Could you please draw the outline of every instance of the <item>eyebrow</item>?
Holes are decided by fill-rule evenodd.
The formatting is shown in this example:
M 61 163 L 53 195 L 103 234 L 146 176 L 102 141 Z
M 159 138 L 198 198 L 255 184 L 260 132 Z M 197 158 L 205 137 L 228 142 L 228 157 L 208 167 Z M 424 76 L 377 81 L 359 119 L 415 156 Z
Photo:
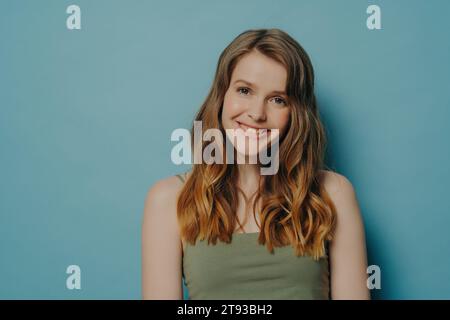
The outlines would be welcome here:
M 251 87 L 255 87 L 257 86 L 252 83 L 245 80 L 239 79 L 235 81 L 234 82 L 235 85 L 237 82 L 241 82 Z M 287 95 L 285 91 L 280 91 L 274 90 L 276 91 L 272 91 L 272 93 L 283 95 Z

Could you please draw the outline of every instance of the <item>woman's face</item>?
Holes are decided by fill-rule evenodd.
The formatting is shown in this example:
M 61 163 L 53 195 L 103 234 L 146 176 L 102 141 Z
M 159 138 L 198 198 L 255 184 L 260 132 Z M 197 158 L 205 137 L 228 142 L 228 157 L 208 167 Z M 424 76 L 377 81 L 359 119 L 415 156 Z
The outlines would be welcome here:
M 283 65 L 255 50 L 240 59 L 233 72 L 229 87 L 225 93 L 222 114 L 222 125 L 226 131 L 228 137 L 237 151 L 243 155 L 253 155 L 260 152 L 277 136 L 281 137 L 288 127 L 290 111 L 287 96 L 285 92 L 287 77 L 287 71 Z M 236 143 L 234 137 L 230 138 L 230 128 L 238 139 L 244 139 L 246 144 Z M 278 134 L 273 130 L 278 128 Z M 253 145 L 258 147 L 248 148 Z

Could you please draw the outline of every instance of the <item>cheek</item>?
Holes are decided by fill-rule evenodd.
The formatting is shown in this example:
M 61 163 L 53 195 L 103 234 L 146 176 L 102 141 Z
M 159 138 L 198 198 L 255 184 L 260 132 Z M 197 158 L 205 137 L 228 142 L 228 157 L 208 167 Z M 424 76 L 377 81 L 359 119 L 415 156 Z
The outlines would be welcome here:
M 225 128 L 223 129 L 227 129 L 231 128 L 231 119 L 233 116 L 233 102 L 229 95 L 228 91 L 224 97 L 222 112 L 221 120 L 222 122 L 222 126 Z
M 280 110 L 275 113 L 272 116 L 274 127 L 279 128 L 279 129 L 281 133 L 285 131 L 287 128 L 289 124 L 290 114 L 290 110 Z
M 284 113 L 283 118 L 283 129 L 286 129 L 288 127 L 290 120 L 290 110 L 288 110 Z
M 236 97 L 233 97 L 231 94 L 227 93 L 224 98 L 223 111 L 223 118 L 230 118 L 234 117 L 238 115 L 245 110 L 245 106 L 242 101 L 242 100 Z

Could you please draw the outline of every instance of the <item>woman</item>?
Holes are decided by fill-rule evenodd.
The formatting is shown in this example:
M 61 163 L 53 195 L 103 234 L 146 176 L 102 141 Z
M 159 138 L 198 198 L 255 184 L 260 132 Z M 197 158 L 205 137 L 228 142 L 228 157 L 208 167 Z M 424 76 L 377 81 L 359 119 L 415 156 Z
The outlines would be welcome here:
M 183 299 L 182 281 L 184 277 L 191 299 L 370 299 L 366 278 L 367 261 L 363 223 L 353 187 L 344 176 L 324 169 L 325 134 L 318 113 L 314 91 L 314 72 L 308 55 L 294 39 L 279 29 L 262 29 L 243 32 L 221 53 L 212 87 L 195 120 L 201 121 L 204 129 L 217 128 L 227 138 L 214 140 L 215 144 L 225 145 L 225 140 L 232 142 L 232 152 L 248 159 L 253 154 L 271 150 L 276 138 L 279 146 L 276 155 L 279 162 L 276 174 L 261 175 L 262 162 L 228 163 L 196 163 L 190 172 L 159 181 L 150 188 L 146 198 L 142 231 L 142 281 L 144 299 Z M 228 132 L 244 132 L 245 141 L 257 140 L 257 150 L 237 144 Z M 228 149 L 222 147 L 219 157 L 229 157 Z

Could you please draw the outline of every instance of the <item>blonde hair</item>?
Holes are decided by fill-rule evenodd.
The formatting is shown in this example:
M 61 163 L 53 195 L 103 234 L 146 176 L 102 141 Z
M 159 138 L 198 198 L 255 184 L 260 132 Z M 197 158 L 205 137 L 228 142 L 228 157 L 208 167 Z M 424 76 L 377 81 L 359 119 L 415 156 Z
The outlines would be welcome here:
M 253 215 L 255 215 L 256 205 L 261 199 L 259 244 L 265 244 L 268 250 L 290 244 L 295 248 L 296 255 L 310 255 L 316 260 L 326 254 L 326 241 L 331 240 L 335 226 L 335 207 L 320 181 L 320 171 L 324 166 L 323 162 L 326 140 L 324 129 L 319 116 L 314 90 L 314 71 L 308 55 L 298 42 L 280 29 L 259 29 L 245 31 L 236 37 L 221 53 L 211 88 L 195 119 L 202 122 L 204 131 L 210 128 L 219 128 L 224 134 L 224 129 L 220 121 L 224 97 L 230 83 L 232 73 L 239 60 L 254 49 L 284 65 L 287 71 L 287 86 L 286 91 L 289 100 L 290 118 L 287 131 L 280 141 L 279 152 L 279 172 L 275 175 L 265 176 L 253 204 Z M 198 238 L 215 244 L 217 239 L 229 244 L 237 222 L 241 225 L 236 215 L 238 204 L 238 193 L 243 191 L 237 188 L 237 168 L 234 164 L 194 164 L 190 175 L 179 195 L 177 206 L 177 215 L 182 239 L 193 245 Z

